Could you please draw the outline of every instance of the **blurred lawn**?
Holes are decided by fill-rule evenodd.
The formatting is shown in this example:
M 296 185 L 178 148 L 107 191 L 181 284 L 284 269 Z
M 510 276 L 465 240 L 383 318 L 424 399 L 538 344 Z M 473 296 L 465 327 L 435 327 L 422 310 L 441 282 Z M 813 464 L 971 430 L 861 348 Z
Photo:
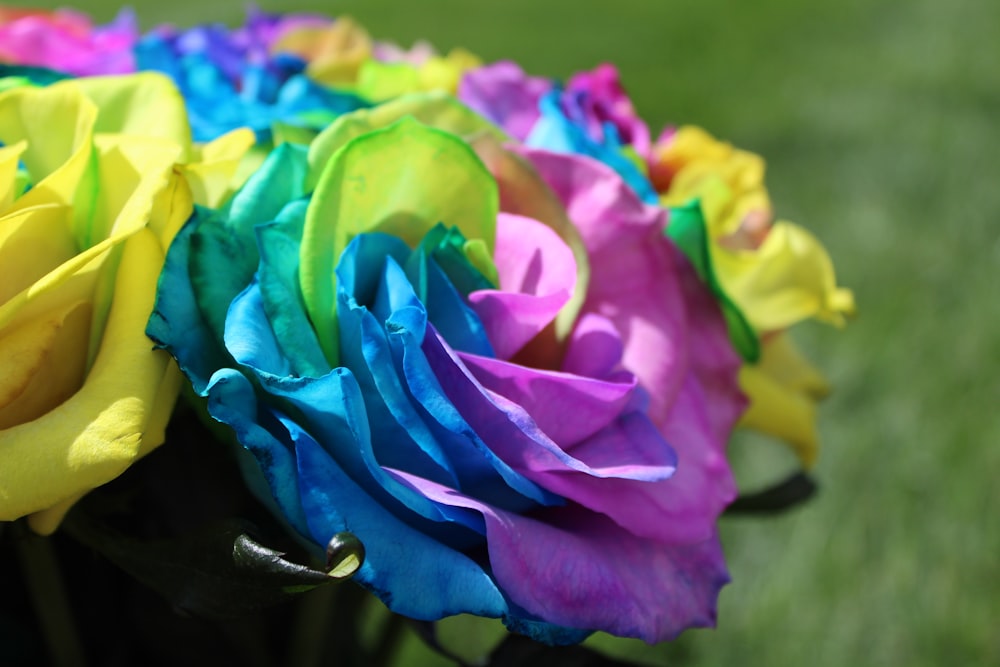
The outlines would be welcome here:
M 822 494 L 805 509 L 772 520 L 727 520 L 722 528 L 734 582 L 723 592 L 718 630 L 690 632 L 675 644 L 660 647 L 596 638 L 598 646 L 669 665 L 1000 665 L 1000 495 L 993 480 L 1000 471 L 1000 319 L 996 284 L 1000 258 L 1000 4 L 983 0 L 825 0 L 807 3 L 790 0 L 671 2 L 656 0 L 507 0 L 503 2 L 354 0 L 324 3 L 269 1 L 263 8 L 352 14 L 379 37 L 407 44 L 423 36 L 442 48 L 464 45 L 488 60 L 513 58 L 532 73 L 561 76 L 605 60 L 615 62 L 642 115 L 657 129 L 665 123 L 693 123 L 769 159 L 769 183 L 779 216 L 804 224 L 822 238 L 835 259 L 841 282 L 855 290 L 861 315 L 843 333 L 809 324 L 796 333 L 834 382 L 835 392 L 821 410 L 825 449 L 817 471 Z M 143 24 L 242 20 L 242 2 L 136 2 Z M 775 453 L 771 444 L 744 438 L 733 444 L 733 455 L 747 478 Z M 103 0 L 80 5 L 100 19 L 108 20 L 116 7 Z M 421 648 L 408 641 L 414 665 Z

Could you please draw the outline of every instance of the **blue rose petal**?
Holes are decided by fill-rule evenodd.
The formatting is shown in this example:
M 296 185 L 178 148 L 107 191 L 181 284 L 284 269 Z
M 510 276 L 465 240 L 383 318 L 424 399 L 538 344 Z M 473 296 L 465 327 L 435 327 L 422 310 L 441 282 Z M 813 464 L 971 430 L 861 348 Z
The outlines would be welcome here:
M 341 332 L 341 360 L 350 368 L 354 369 L 370 411 L 374 442 L 391 442 L 387 465 L 459 488 L 486 488 L 490 499 L 502 506 L 524 510 L 536 503 L 555 504 L 561 501 L 517 473 L 492 452 L 452 406 L 428 364 L 419 360 L 425 356 L 420 348 L 427 331 L 427 312 L 398 263 L 410 250 L 397 238 L 375 233 L 358 236 L 345 249 L 338 268 Z M 449 477 L 443 480 L 435 469 L 416 472 L 425 456 L 445 467 Z M 419 454 L 403 445 L 414 441 L 422 450 Z M 372 301 L 372 311 L 357 303 L 359 299 Z M 441 272 L 432 261 L 428 273 Z M 458 294 L 451 286 L 448 295 Z M 384 267 L 379 281 L 379 265 Z
M 506 614 L 507 604 L 495 583 L 483 567 L 451 546 L 443 544 L 405 522 L 370 497 L 356 482 L 354 475 L 345 473 L 313 438 L 292 421 L 282 420 L 295 445 L 303 504 L 311 533 L 318 544 L 325 544 L 336 532 L 351 531 L 365 544 L 366 560 L 355 579 L 373 590 L 395 612 L 418 619 L 435 620 L 446 615 L 468 613 L 497 617 Z
M 370 106 L 369 102 L 355 94 L 327 89 L 312 81 L 302 74 L 306 64 L 299 59 L 283 54 L 274 56 L 258 54 L 250 58 L 245 46 L 234 44 L 227 30 L 219 26 L 207 26 L 172 35 L 154 32 L 143 37 L 133 48 L 138 69 L 160 71 L 171 77 L 184 95 L 193 136 L 196 141 L 207 142 L 240 127 L 251 127 L 260 142 L 270 142 L 273 128 L 278 122 L 320 130 L 308 117 L 313 114 L 328 120 L 345 113 Z
M 217 420 L 230 426 L 241 444 L 256 460 L 256 465 L 245 465 L 241 460 L 241 468 L 256 496 L 268 505 L 275 505 L 301 535 L 309 538 L 310 532 L 301 502 L 295 457 L 291 448 L 274 436 L 278 422 L 272 412 L 265 407 L 259 406 L 253 385 L 242 373 L 233 369 L 221 369 L 214 374 L 206 390 L 209 414 Z
M 228 356 L 204 317 L 200 308 L 195 288 L 190 279 L 189 272 L 192 239 L 203 223 L 212 219 L 216 214 L 197 207 L 192 217 L 176 236 L 166 257 L 164 267 L 159 278 L 155 307 L 146 328 L 146 334 L 160 347 L 169 351 L 192 384 L 197 393 L 204 394 L 213 373 Z
M 587 155 L 601 161 L 616 171 L 622 178 L 640 197 L 647 204 L 658 205 L 660 198 L 646 176 L 622 152 L 614 126 L 609 123 L 604 128 L 604 142 L 600 143 L 589 137 L 583 126 L 568 118 L 562 107 L 563 100 L 571 104 L 580 104 L 572 95 L 566 97 L 559 88 L 554 88 L 539 100 L 540 115 L 524 145 L 556 152 Z
M 463 296 L 438 264 L 429 257 L 424 248 L 420 247 L 412 253 L 405 267 L 405 273 L 411 285 L 423 285 L 425 292 L 421 295 L 421 300 L 426 308 L 428 318 L 442 336 L 455 348 L 492 358 L 495 354 L 482 322 L 474 310 L 468 306 Z

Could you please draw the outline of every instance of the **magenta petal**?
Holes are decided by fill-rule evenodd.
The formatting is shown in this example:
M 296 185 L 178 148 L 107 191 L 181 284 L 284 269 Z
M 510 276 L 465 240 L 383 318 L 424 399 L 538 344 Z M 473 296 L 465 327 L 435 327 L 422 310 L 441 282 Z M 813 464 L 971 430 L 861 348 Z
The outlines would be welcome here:
M 490 342 L 497 356 L 504 359 L 511 358 L 529 341 L 533 338 L 551 322 L 564 304 L 568 301 L 570 294 L 565 291 L 540 297 L 524 294 L 503 292 L 496 290 L 480 290 L 469 294 L 470 304 L 482 322 Z
M 548 225 L 528 217 L 500 211 L 497 218 L 497 225 L 494 256 L 501 290 L 536 295 L 544 295 L 566 289 L 572 290 L 576 280 L 577 266 L 572 251 L 562 238 Z
M 619 133 L 621 142 L 630 146 L 642 157 L 648 159 L 651 147 L 649 129 L 636 112 L 621 83 L 618 72 L 614 65 L 603 63 L 591 71 L 576 73 L 569 81 L 567 87 L 569 91 L 584 91 L 589 94 L 590 103 L 594 108 L 593 113 L 599 122 L 611 122 Z
M 482 321 L 490 341 L 498 357 L 504 359 L 511 357 L 551 322 L 571 296 L 576 280 L 576 264 L 571 251 L 562 239 L 546 225 L 530 218 L 501 212 L 497 219 L 497 231 L 494 257 L 500 280 L 500 290 L 477 290 L 469 294 L 470 304 Z
M 660 429 L 676 450 L 679 462 L 677 471 L 668 484 L 662 487 L 662 513 L 663 528 L 673 539 L 690 541 L 702 539 L 713 532 L 716 519 L 736 495 L 736 487 L 725 453 L 726 440 L 714 436 L 704 404 L 704 394 L 693 377 L 689 377 L 671 410 Z
M 689 337 L 690 370 L 701 387 L 704 396 L 702 401 L 712 436 L 720 443 L 726 442 L 748 402 L 738 386 L 738 374 L 742 361 L 731 344 L 723 318 L 717 303 L 686 260 L 678 263 L 682 295 L 685 302 L 689 325 L 692 331 L 697 331 L 698 335 Z M 724 450 L 719 444 L 719 452 Z
M 678 459 L 675 451 L 643 414 L 634 412 L 622 417 L 605 429 L 573 449 L 572 454 L 592 469 L 600 472 L 601 477 L 574 472 L 538 474 L 536 481 L 546 489 L 564 496 L 593 511 L 604 515 L 634 535 L 661 541 L 679 540 L 685 542 L 704 539 L 714 519 L 705 522 L 703 514 L 694 516 L 694 521 L 673 511 L 674 498 L 670 490 Z M 675 525 L 675 517 L 693 524 L 698 531 Z
M 495 359 L 459 353 L 461 359 L 482 385 L 524 407 L 541 430 L 563 449 L 568 450 L 575 444 L 595 434 L 619 416 L 629 401 L 636 384 L 634 377 L 628 376 L 616 381 L 607 381 L 558 372 L 534 369 Z
M 663 234 L 664 212 L 644 205 L 610 168 L 589 159 L 530 150 L 521 150 L 566 205 L 590 254 L 592 277 L 584 312 L 605 316 L 619 333 L 624 345 L 622 365 L 633 372 L 650 397 L 649 416 L 678 454 L 678 471 L 667 484 L 659 485 L 655 504 L 663 510 L 662 530 L 675 539 L 693 541 L 705 539 L 714 532 L 714 521 L 736 491 L 724 453 L 725 443 L 744 404 L 737 382 L 739 360 L 729 343 L 721 313 L 685 258 Z
M 685 628 L 715 625 L 715 604 L 720 588 L 729 581 L 717 535 L 695 544 L 671 544 L 638 537 L 601 516 L 575 505 L 547 510 L 535 519 L 506 513 L 447 488 L 395 471 L 390 472 L 436 502 L 477 510 L 485 517 L 490 565 L 498 585 L 512 601 L 529 612 L 552 623 L 569 627 L 604 631 L 620 636 L 640 638 L 650 643 L 673 639 Z
M 565 204 L 570 217 L 580 232 L 590 257 L 591 278 L 584 312 L 593 312 L 606 317 L 620 334 L 624 345 L 623 365 L 635 374 L 650 396 L 649 414 L 657 424 L 665 417 L 687 371 L 686 349 L 689 329 L 685 318 L 683 297 L 676 276 L 676 262 L 683 259 L 662 232 L 666 217 L 663 210 L 643 204 L 636 195 L 612 169 L 592 159 L 529 149 L 520 149 Z
M 567 373 L 598 378 L 606 378 L 619 368 L 624 350 L 620 335 L 610 320 L 595 313 L 587 313 L 579 318 L 569 338 L 561 369 Z
M 114 23 L 104 27 L 94 27 L 85 15 L 67 10 L 58 10 L 50 14 L 30 15 L 0 26 L 0 58 L 21 64 L 51 68 L 77 75 L 112 74 L 134 71 L 135 67 L 131 49 L 137 38 L 134 19 L 128 10 L 123 10 Z
M 570 507 L 550 514 L 550 524 L 498 515 L 486 516 L 488 545 L 493 573 L 500 586 L 516 604 L 552 622 L 565 626 L 598 629 L 618 636 L 639 638 L 652 643 L 674 639 L 683 629 L 715 626 L 717 594 L 729 580 L 717 536 L 694 545 L 671 545 L 636 537 L 600 516 Z

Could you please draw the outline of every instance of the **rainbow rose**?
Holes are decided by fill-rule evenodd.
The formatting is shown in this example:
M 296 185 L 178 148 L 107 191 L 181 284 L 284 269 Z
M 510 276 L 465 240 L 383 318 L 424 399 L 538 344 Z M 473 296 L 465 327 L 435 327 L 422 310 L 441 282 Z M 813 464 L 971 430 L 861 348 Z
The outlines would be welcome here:
M 722 306 L 733 342 L 745 360 L 740 383 L 750 402 L 741 424 L 785 440 L 807 468 L 815 463 L 819 448 L 814 405 L 828 390 L 822 375 L 799 353 L 785 329 L 811 316 L 840 326 L 853 310 L 853 294 L 836 284 L 832 262 L 818 240 L 804 228 L 785 221 L 774 222 L 771 204 L 764 183 L 764 162 L 759 156 L 733 148 L 695 127 L 667 128 L 655 142 L 625 93 L 614 67 L 608 64 L 572 76 L 565 86 L 551 79 L 530 76 L 514 63 L 500 62 L 469 71 L 460 82 L 459 96 L 465 103 L 529 145 L 555 151 L 590 155 L 615 169 L 644 201 L 673 209 L 667 233 L 678 243 Z
M 672 638 L 687 627 L 714 625 L 717 594 L 728 579 L 716 527 L 717 517 L 736 494 L 724 447 L 745 403 L 737 383 L 739 364 L 717 305 L 677 247 L 664 234 L 668 212 L 642 202 L 614 170 L 591 158 L 506 144 L 511 138 L 447 95 L 417 94 L 342 116 L 307 146 L 279 144 L 226 207 L 198 209 L 169 250 L 147 334 L 173 355 L 214 418 L 231 426 L 246 458 L 248 477 L 261 496 L 303 537 L 321 551 L 336 533 L 351 531 L 365 544 L 366 560 L 354 578 L 400 614 L 427 621 L 461 613 L 501 618 L 509 628 L 550 643 L 573 643 L 595 630 L 656 642 Z
M 154 351 L 144 333 L 166 247 L 190 213 L 193 201 L 218 205 L 249 138 L 241 133 L 197 152 L 192 146 L 180 96 L 166 78 L 148 74 L 71 80 L 43 88 L 21 86 L 0 95 L 0 366 L 0 520 L 10 521 L 26 515 L 36 532 L 52 532 L 76 498 L 113 478 L 161 442 L 181 379 L 168 355 Z
M 665 131 L 650 151 L 650 174 L 665 206 L 681 207 L 697 201 L 694 214 L 686 216 L 690 225 L 678 234 L 688 235 L 702 258 L 701 271 L 740 326 L 730 328 L 744 332 L 744 351 L 748 361 L 741 371 L 740 384 L 751 400 L 741 424 L 788 442 L 806 468 L 814 465 L 820 448 L 816 424 L 816 403 L 829 392 L 825 379 L 798 350 L 786 329 L 810 317 L 841 327 L 854 311 L 853 293 L 837 285 L 832 261 L 818 239 L 805 229 L 788 221 L 776 220 L 764 181 L 765 164 L 761 157 L 717 140 L 700 128 L 687 126 Z
M 279 138 L 296 128 L 319 129 L 341 113 L 369 105 L 355 94 L 328 89 L 304 75 L 306 63 L 293 54 L 286 53 L 279 47 L 284 35 L 318 24 L 325 25 L 325 21 L 308 15 L 277 16 L 252 10 L 245 25 L 233 30 L 219 25 L 203 25 L 181 30 L 166 26 L 160 27 L 143 36 L 134 47 L 138 69 L 162 72 L 173 79 L 184 96 L 195 141 L 210 141 L 241 126 L 255 130 L 259 142 L 270 143 L 276 130 Z
M 0 62 L 48 68 L 76 75 L 122 74 L 134 71 L 135 67 L 132 49 L 138 34 L 135 18 L 131 11 L 123 9 L 113 22 L 105 26 L 94 26 L 89 16 L 66 8 L 53 11 L 20 9 L 0 7 Z
M 406 52 L 392 44 L 373 41 L 363 28 L 347 18 L 332 20 L 306 14 L 275 15 L 251 9 L 245 24 L 232 30 L 219 24 L 201 25 L 182 30 L 162 25 L 143 36 L 134 46 L 137 69 L 159 71 L 171 77 L 184 94 L 195 139 L 206 142 L 239 127 L 253 128 L 263 149 L 286 140 L 307 144 L 317 133 L 341 114 L 411 92 L 437 90 L 454 93 L 463 73 L 481 64 L 477 58 L 459 48 L 442 57 L 423 43 Z

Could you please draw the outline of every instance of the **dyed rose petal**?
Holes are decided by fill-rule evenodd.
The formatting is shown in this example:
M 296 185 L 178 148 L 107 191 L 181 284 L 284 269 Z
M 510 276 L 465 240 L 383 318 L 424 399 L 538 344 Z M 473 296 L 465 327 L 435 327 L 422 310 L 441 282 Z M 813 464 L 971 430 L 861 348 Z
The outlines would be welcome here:
M 571 296 L 576 280 L 576 265 L 572 252 L 562 239 L 549 227 L 532 219 L 507 213 L 499 213 L 497 219 L 495 260 L 500 279 L 500 290 L 476 290 L 469 295 L 469 302 L 482 321 L 497 356 L 503 359 L 510 358 L 552 321 Z
M 467 105 L 501 127 L 519 141 L 526 139 L 540 116 L 538 104 L 542 96 L 553 87 L 552 81 L 544 78 L 527 76 L 519 66 L 509 61 L 502 61 L 472 70 L 463 77 L 459 87 L 458 98 Z
M 591 71 L 578 73 L 571 77 L 567 86 L 567 91 L 585 93 L 579 100 L 586 112 L 585 122 L 591 136 L 603 137 L 604 123 L 611 123 L 615 128 L 622 143 L 630 146 L 642 157 L 649 157 L 651 145 L 649 129 L 636 112 L 620 81 L 617 69 L 612 64 L 604 63 Z
M 714 626 L 716 596 L 728 579 L 719 542 L 715 535 L 699 543 L 676 546 L 637 537 L 599 515 L 576 506 L 546 510 L 540 520 L 503 512 L 455 491 L 399 471 L 388 472 L 438 502 L 480 511 L 486 522 L 490 564 L 500 588 L 516 603 L 531 613 L 560 625 L 584 628 L 601 628 L 618 636 L 637 637 L 651 643 L 672 639 L 681 627 Z

